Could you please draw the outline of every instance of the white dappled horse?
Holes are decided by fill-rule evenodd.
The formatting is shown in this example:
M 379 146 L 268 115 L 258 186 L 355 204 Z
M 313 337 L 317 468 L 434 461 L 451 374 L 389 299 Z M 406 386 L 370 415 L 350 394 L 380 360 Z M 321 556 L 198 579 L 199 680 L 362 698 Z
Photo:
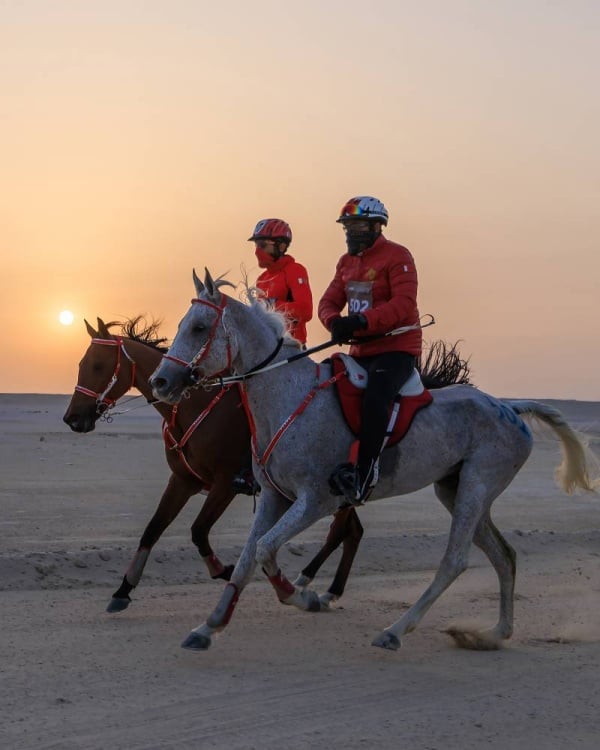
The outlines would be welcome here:
M 246 544 L 215 610 L 181 645 L 202 651 L 210 646 L 212 635 L 227 625 L 240 594 L 259 563 L 273 585 L 280 600 L 304 610 L 320 610 L 320 599 L 313 590 L 292 584 L 280 570 L 276 557 L 281 546 L 322 518 L 335 513 L 340 499 L 330 494 L 327 480 L 334 466 L 346 460 L 353 437 L 342 416 L 333 387 L 326 385 L 333 374 L 327 363 L 318 364 L 307 357 L 279 367 L 271 366 L 298 353 L 298 343 L 286 336 L 284 319 L 258 302 L 245 304 L 224 294 L 207 270 L 204 283 L 193 273 L 197 296 L 183 319 L 170 349 L 150 380 L 156 397 L 170 403 L 178 401 L 193 381 L 204 382 L 228 372 L 243 374 L 269 361 L 271 367 L 244 380 L 248 411 L 254 426 L 255 448 L 254 471 L 262 489 L 256 515 Z M 459 644 L 474 648 L 494 647 L 512 635 L 516 554 L 491 521 L 490 506 L 516 475 L 532 451 L 533 437 L 524 419 L 534 417 L 549 425 L 561 440 L 564 459 L 555 476 L 567 494 L 578 488 L 593 490 L 600 482 L 591 478 L 584 444 L 558 411 L 536 401 L 499 400 L 470 386 L 457 385 L 433 391 L 433 403 L 418 413 L 402 442 L 385 450 L 380 459 L 380 479 L 369 500 L 406 494 L 433 483 L 436 495 L 452 516 L 447 548 L 431 584 L 409 611 L 372 640 L 375 646 L 397 650 L 401 637 L 414 629 L 434 602 L 467 567 L 471 541 L 483 550 L 497 573 L 500 589 L 500 610 L 498 624 L 486 632 L 451 632 Z

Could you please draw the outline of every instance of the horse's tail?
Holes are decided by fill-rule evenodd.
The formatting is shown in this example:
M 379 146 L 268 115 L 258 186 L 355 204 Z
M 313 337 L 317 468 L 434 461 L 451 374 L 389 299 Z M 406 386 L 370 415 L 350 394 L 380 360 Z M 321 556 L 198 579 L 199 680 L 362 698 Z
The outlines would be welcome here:
M 556 434 L 560 438 L 563 457 L 562 462 L 555 472 L 555 477 L 558 484 L 567 494 L 571 494 L 578 488 L 594 492 L 600 485 L 600 477 L 592 479 L 591 475 L 594 465 L 599 462 L 588 447 L 588 442 L 585 436 L 577 432 L 569 425 L 560 411 L 552 407 L 533 400 L 505 400 L 518 415 L 536 419 L 548 425 Z
M 435 389 L 457 384 L 471 385 L 469 361 L 461 356 L 458 349 L 459 342 L 449 344 L 441 340 L 437 340 L 427 346 L 422 356 L 418 358 L 417 367 L 426 388 Z

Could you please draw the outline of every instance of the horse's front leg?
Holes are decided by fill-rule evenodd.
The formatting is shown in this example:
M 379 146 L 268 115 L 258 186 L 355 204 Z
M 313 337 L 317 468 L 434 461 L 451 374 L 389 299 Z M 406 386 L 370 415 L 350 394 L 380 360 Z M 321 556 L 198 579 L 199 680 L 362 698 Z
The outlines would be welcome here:
M 234 564 L 224 565 L 212 549 L 209 539 L 209 532 L 225 511 L 235 496 L 235 492 L 232 486 L 232 478 L 228 473 L 216 477 L 199 513 L 191 528 L 192 539 L 208 569 L 211 578 L 230 581 Z
M 258 541 L 281 517 L 285 512 L 289 504 L 287 500 L 269 488 L 265 487 L 260 494 L 256 513 L 249 536 L 231 576 L 231 580 L 225 588 L 216 607 L 204 623 L 192 630 L 186 639 L 181 644 L 183 648 L 194 650 L 206 650 L 210 647 L 213 635 L 224 629 L 229 622 L 241 593 L 250 580 L 256 567 L 256 550 Z
M 127 608 L 131 601 L 129 594 L 138 584 L 152 549 L 165 530 L 176 517 L 192 495 L 202 488 L 196 480 L 183 479 L 172 473 L 155 513 L 147 525 L 140 540 L 138 548 L 126 571 L 120 586 L 113 594 L 106 611 L 110 613 L 120 612 Z
M 321 602 L 317 593 L 305 588 L 299 588 L 289 581 L 280 568 L 277 561 L 277 553 L 281 546 L 324 516 L 328 515 L 328 511 L 322 509 L 315 499 L 306 495 L 298 498 L 293 504 L 282 516 L 258 541 L 256 547 L 256 560 L 262 567 L 282 603 L 293 605 L 305 611 L 321 611 Z

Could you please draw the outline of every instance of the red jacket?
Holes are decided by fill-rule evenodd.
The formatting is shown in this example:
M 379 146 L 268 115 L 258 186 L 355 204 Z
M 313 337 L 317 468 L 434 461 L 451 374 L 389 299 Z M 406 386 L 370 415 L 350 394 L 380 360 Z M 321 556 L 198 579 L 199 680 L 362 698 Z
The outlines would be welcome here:
M 418 278 L 414 260 L 408 249 L 387 239 L 381 234 L 372 246 L 358 255 L 344 254 L 337 263 L 335 275 L 319 302 L 318 317 L 329 331 L 333 319 L 343 314 L 361 313 L 367 318 L 368 328 L 357 334 L 356 338 L 377 333 L 385 333 L 401 326 L 419 324 L 417 297 Z M 422 350 L 422 332 L 420 328 L 406 333 L 351 346 L 350 351 L 351 356 L 366 356 L 391 351 L 403 351 L 419 357 Z M 347 313 L 342 310 L 347 303 L 349 308 Z
M 305 345 L 307 339 L 306 324 L 313 317 L 313 308 L 312 295 L 306 270 L 304 266 L 296 262 L 292 256 L 285 254 L 275 261 L 272 266 L 261 273 L 258 278 L 256 284 L 266 298 L 273 300 L 275 308 L 286 315 L 290 322 L 290 334 Z

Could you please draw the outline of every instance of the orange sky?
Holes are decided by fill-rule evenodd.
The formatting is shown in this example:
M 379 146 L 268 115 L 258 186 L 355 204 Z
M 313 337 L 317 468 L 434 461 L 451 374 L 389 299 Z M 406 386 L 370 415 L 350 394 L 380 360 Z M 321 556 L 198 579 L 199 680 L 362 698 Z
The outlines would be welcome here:
M 336 220 L 340 205 L 355 194 L 370 193 L 385 201 L 391 216 L 387 236 L 411 248 L 420 273 L 420 309 L 438 319 L 429 337 L 461 342 L 478 386 L 495 394 L 600 400 L 599 294 L 600 290 L 600 101 L 598 95 L 600 7 L 596 1 L 512 0 L 498 4 L 474 0 L 381 1 L 375 4 L 345 0 L 197 2 L 190 0 L 84 3 L 59 0 L 0 3 L 0 223 L 4 282 L 0 305 L 4 344 L 0 392 L 70 393 L 76 381 L 77 364 L 88 342 L 82 320 L 123 318 L 142 313 L 162 319 L 164 334 L 171 337 L 192 296 L 191 269 L 205 266 L 238 282 L 244 262 L 253 281 L 257 271 L 248 237 L 257 219 L 274 215 L 287 219 L 295 233 L 290 252 L 308 267 L 316 299 L 321 295 L 345 246 Z M 59 326 L 57 314 L 66 307 L 76 313 L 73 327 Z M 309 345 L 326 339 L 316 321 L 309 328 Z

